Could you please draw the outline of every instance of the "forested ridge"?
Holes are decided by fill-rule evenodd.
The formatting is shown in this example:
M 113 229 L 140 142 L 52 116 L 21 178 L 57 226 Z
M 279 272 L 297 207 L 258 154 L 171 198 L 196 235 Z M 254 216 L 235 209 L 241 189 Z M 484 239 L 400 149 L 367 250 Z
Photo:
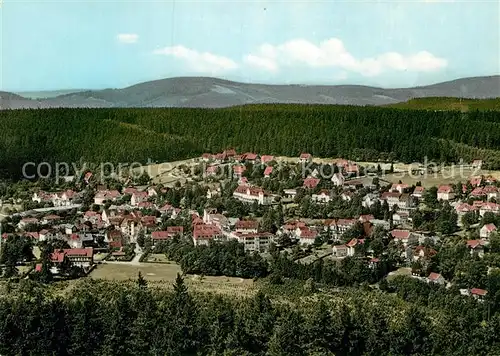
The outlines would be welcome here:
M 319 157 L 343 157 L 362 160 L 382 159 L 409 162 L 427 159 L 450 162 L 482 158 L 489 168 L 500 168 L 500 113 L 496 111 L 435 111 L 369 107 L 317 105 L 249 105 L 223 109 L 187 109 L 183 108 L 139 109 L 82 109 L 6 110 L 0 112 L 0 166 L 19 173 L 24 162 L 77 162 L 82 159 L 88 162 L 146 162 L 148 158 L 161 161 L 168 161 L 195 157 L 204 152 L 218 152 L 232 146 L 239 151 L 252 151 L 263 154 L 295 156 L 305 151 Z

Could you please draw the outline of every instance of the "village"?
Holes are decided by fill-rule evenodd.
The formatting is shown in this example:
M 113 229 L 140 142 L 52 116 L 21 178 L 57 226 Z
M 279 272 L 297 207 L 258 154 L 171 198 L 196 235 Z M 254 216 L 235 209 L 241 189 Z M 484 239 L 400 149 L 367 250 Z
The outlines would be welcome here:
M 450 288 L 453 284 L 437 267 L 435 261 L 450 242 L 461 245 L 474 258 L 481 259 L 500 248 L 497 231 L 500 191 L 496 177 L 487 174 L 468 177 L 464 180 L 432 186 L 418 181 L 414 184 L 391 180 L 395 173 L 394 164 L 383 163 L 369 166 L 344 159 L 316 159 L 307 153 L 286 160 L 254 153 L 237 154 L 236 150 L 230 149 L 218 154 L 206 154 L 169 172 L 169 184 L 161 183 L 163 176 L 152 177 L 144 173 L 136 180 L 124 177 L 101 179 L 96 172 L 89 171 L 64 183 L 62 189 L 54 184 L 41 188 L 39 184 L 31 184 L 23 198 L 10 197 L 10 202 L 26 208 L 11 212 L 2 222 L 2 262 L 5 277 L 35 278 L 42 273 L 50 273 L 53 279 L 80 278 L 104 270 L 110 266 L 116 269 L 155 263 L 157 269 L 168 268 L 156 262 L 164 261 L 165 243 L 174 239 L 186 241 L 196 248 L 229 241 L 238 241 L 246 252 L 267 258 L 271 251 L 280 251 L 297 263 L 308 264 L 320 260 L 338 263 L 345 259 L 355 259 L 374 270 L 389 254 L 396 265 L 387 276 L 402 274 Z M 472 286 L 460 289 L 460 294 L 471 295 L 480 300 L 487 294 L 487 289 Z M 470 163 L 471 173 L 481 169 L 481 160 Z M 15 251 L 21 238 L 24 244 L 16 255 Z

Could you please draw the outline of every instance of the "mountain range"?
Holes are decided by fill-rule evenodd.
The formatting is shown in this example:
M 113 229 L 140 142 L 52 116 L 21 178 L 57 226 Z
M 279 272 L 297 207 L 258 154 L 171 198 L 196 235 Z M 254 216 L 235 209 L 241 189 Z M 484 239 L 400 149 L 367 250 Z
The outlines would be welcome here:
M 472 77 L 418 87 L 389 89 L 358 85 L 276 85 L 243 83 L 208 77 L 177 77 L 145 82 L 121 89 L 88 90 L 78 91 L 61 91 L 62 94 L 54 96 L 54 92 L 46 92 L 45 99 L 42 91 L 31 98 L 20 93 L 0 92 L 0 109 L 47 108 L 64 107 L 197 107 L 216 108 L 247 104 L 268 103 L 338 104 L 351 105 L 386 105 L 404 102 L 413 98 L 432 97 L 446 97 L 483 99 L 500 97 L 500 75 L 494 76 Z

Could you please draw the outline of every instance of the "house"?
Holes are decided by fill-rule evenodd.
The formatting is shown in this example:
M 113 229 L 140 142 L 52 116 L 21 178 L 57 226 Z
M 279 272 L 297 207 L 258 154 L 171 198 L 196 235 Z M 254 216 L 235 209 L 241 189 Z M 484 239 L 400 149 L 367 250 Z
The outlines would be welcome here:
M 132 206 L 138 206 L 139 204 L 139 203 L 147 201 L 149 197 L 147 192 L 134 192 L 131 197 L 131 198 L 130 202 Z
M 313 244 L 318 234 L 317 232 L 307 227 L 301 227 L 303 228 L 298 228 L 296 232 L 296 235 L 299 239 L 299 244 L 308 246 Z
M 254 251 L 259 252 L 263 252 L 268 250 L 270 243 L 274 241 L 274 235 L 270 233 L 265 232 L 259 233 L 245 233 L 235 232 L 234 236 L 238 241 L 238 242 L 243 244 L 245 251 L 253 252 Z
M 380 198 L 381 203 L 382 202 L 385 201 L 387 202 L 390 209 L 395 205 L 398 205 L 400 202 L 400 198 L 402 194 L 398 192 L 384 192 Z
M 453 200 L 455 196 L 452 186 L 448 185 L 440 185 L 437 191 L 437 199 L 439 200 L 443 200 L 447 201 L 449 200 Z
M 224 215 L 217 213 L 216 209 L 204 209 L 203 222 L 203 223 L 207 224 L 211 224 L 216 226 L 220 229 L 224 231 L 225 231 L 229 230 L 230 226 L 229 219 L 224 216 Z
M 483 257 L 484 255 L 484 247 L 486 244 L 486 242 L 482 240 L 468 240 L 467 243 L 467 247 L 469 248 L 471 256 L 472 255 L 476 254 L 480 257 Z
M 202 153 L 202 160 L 203 162 L 207 162 L 211 160 L 212 158 L 212 154 L 208 153 L 204 153 L 203 155 Z
M 405 211 L 399 211 L 395 213 L 392 216 L 394 224 L 398 225 L 407 224 L 411 220 L 409 212 Z
M 303 187 L 307 189 L 312 189 L 316 188 L 316 186 L 320 183 L 320 179 L 316 178 L 309 177 L 305 179 L 303 183 Z
M 52 195 L 52 202 L 56 207 L 61 206 L 68 206 L 72 204 L 74 198 L 76 198 L 76 193 L 72 190 L 67 190 L 61 193 L 56 193 Z
M 412 196 L 418 199 L 422 199 L 423 196 L 425 192 L 425 188 L 421 186 L 416 186 L 412 194 Z
M 480 230 L 480 238 L 485 239 L 489 238 L 491 234 L 497 230 L 496 226 L 494 224 L 490 223 L 483 226 Z
M 411 234 L 409 230 L 393 229 L 390 233 L 393 239 L 402 242 L 404 246 L 407 246 L 410 236 L 410 234 Z
M 222 237 L 223 235 L 220 229 L 214 225 L 209 225 L 201 223 L 203 224 L 198 224 L 194 226 L 193 233 L 193 242 L 195 246 L 204 245 L 208 245 L 210 240 L 216 240 Z
M 19 221 L 18 226 L 21 230 L 22 229 L 26 228 L 28 225 L 37 224 L 39 223 L 39 220 L 36 218 L 23 218 Z
M 267 166 L 264 171 L 264 176 L 265 178 L 269 178 L 273 171 L 273 167 L 271 166 Z
M 308 153 L 301 153 L 301 155 L 299 157 L 299 163 L 306 163 L 312 161 L 312 155 Z
M 61 220 L 61 217 L 57 215 L 51 214 L 42 218 L 41 223 L 44 224 L 49 224 L 51 225 Z
M 391 192 L 398 192 L 402 194 L 406 192 L 407 191 L 409 187 L 407 184 L 399 183 L 397 184 L 392 184 L 392 185 L 390 189 Z
M 236 189 L 233 193 L 233 197 L 243 202 L 247 203 L 251 203 L 255 202 L 260 205 L 269 205 L 273 203 L 273 196 L 266 192 L 261 188 L 256 187 L 252 187 L 240 185 Z
M 427 278 L 427 280 L 430 284 L 430 282 L 435 283 L 442 285 L 443 285 L 447 282 L 441 274 L 432 272 Z
M 341 234 L 353 227 L 357 222 L 357 219 L 338 219 L 337 221 L 333 223 L 333 226 L 331 224 L 331 227 L 335 227 L 335 231 L 336 230 L 338 234 Z
M 207 177 L 212 176 L 216 176 L 218 172 L 219 167 L 215 165 L 211 165 L 213 166 L 209 166 L 206 168 L 205 175 Z
M 457 221 L 458 226 L 462 226 L 462 218 L 466 213 L 471 212 L 478 211 L 478 207 L 476 206 L 470 205 L 467 203 L 460 203 L 455 206 L 455 210 L 458 218 Z
M 330 193 L 328 190 L 324 189 L 317 194 L 312 194 L 312 196 L 311 197 L 314 202 L 321 203 L 328 203 L 331 199 Z
M 254 220 L 238 220 L 235 225 L 235 230 L 236 232 L 245 234 L 246 233 L 257 233 L 259 225 L 258 221 Z
M 484 216 L 487 212 L 490 212 L 494 214 L 498 214 L 500 211 L 500 205 L 496 203 L 490 202 L 484 202 L 474 201 L 474 205 L 479 206 L 479 212 L 480 216 Z
M 161 231 L 155 231 L 151 233 L 151 237 L 154 243 L 172 238 L 176 235 L 182 235 L 183 231 L 183 227 L 181 226 L 171 226 L 167 227 L 167 230 Z
M 355 239 L 352 239 L 346 244 L 347 248 L 347 255 L 350 256 L 354 256 L 356 251 L 356 248 L 364 243 L 364 241 L 363 239 L 359 239 L 353 238 Z
M 345 168 L 344 166 L 344 170 L 347 176 L 359 176 L 360 170 L 358 165 L 356 164 L 348 164 Z
M 234 178 L 238 178 L 242 177 L 243 173 L 246 171 L 246 166 L 242 165 L 237 165 L 233 166 L 233 174 Z
M 117 199 L 121 197 L 121 195 L 119 191 L 115 190 L 103 190 L 105 191 L 101 191 L 97 192 L 94 198 L 94 204 L 99 205 L 104 205 L 107 201 L 112 202 L 116 201 Z
M 379 201 L 378 196 L 377 194 L 369 193 L 362 198 L 362 206 L 366 208 L 370 208 L 376 201 Z
M 86 269 L 93 265 L 93 256 L 94 254 L 92 246 L 87 248 L 79 248 L 69 249 L 55 250 L 51 255 L 51 262 L 56 265 L 56 269 L 58 268 L 57 265 L 61 264 L 66 258 L 70 261 L 72 265 Z
M 332 256 L 342 258 L 342 257 L 346 257 L 348 253 L 348 247 L 345 245 L 336 245 L 332 247 Z
M 480 300 L 484 300 L 487 294 L 487 290 L 485 290 L 477 288 L 472 288 L 470 291 L 470 295 L 471 295 L 476 299 Z
M 481 169 L 482 165 L 482 160 L 478 159 L 477 159 L 473 160 L 473 161 L 471 165 L 473 169 Z
M 340 173 L 336 173 L 332 176 L 331 180 L 335 186 L 343 186 L 345 181 L 345 180 L 344 176 Z
M 245 161 L 255 164 L 256 163 L 260 160 L 258 155 L 254 153 L 249 152 L 249 153 L 242 154 Z
M 430 248 L 423 246 L 417 246 L 413 251 L 413 261 L 425 260 L 429 259 L 437 254 L 437 251 L 431 248 Z

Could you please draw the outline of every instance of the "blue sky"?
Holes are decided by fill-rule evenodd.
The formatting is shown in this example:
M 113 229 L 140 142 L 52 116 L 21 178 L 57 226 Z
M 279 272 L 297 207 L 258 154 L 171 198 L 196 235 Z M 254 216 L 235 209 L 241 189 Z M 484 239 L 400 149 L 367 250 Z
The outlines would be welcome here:
M 214 76 L 234 80 L 265 83 L 330 84 L 362 84 L 389 87 L 403 87 L 426 84 L 468 76 L 500 74 L 500 9 L 498 1 L 441 1 L 433 0 L 385 1 L 213 1 L 130 1 L 118 0 L 82 1 L 4 0 L 1 9 L 1 89 L 11 91 L 118 88 L 144 81 L 176 76 Z

